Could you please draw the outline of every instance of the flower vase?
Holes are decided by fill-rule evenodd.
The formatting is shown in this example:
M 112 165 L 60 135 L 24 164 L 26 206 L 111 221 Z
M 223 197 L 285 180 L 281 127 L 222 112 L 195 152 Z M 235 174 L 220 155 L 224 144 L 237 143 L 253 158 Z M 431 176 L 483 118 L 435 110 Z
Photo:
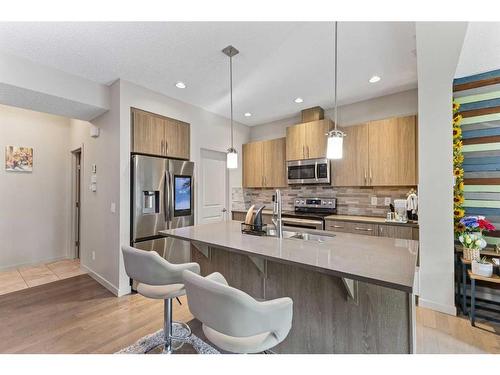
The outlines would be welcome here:
M 471 261 L 480 259 L 480 250 L 478 249 L 474 249 L 468 248 L 464 246 L 463 249 L 463 254 L 464 260 Z

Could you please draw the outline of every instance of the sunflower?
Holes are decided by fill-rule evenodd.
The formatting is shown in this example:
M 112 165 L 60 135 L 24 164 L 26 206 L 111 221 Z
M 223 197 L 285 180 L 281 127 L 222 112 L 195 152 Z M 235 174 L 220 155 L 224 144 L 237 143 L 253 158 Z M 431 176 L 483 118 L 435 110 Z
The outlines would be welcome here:
M 461 219 L 464 215 L 465 213 L 463 209 L 461 208 L 455 208 L 454 211 L 454 217 L 457 219 Z
M 453 161 L 456 167 L 458 164 L 462 164 L 464 160 L 464 158 L 463 154 L 459 153 L 458 153 L 454 156 L 454 160 Z
M 453 125 L 458 125 L 460 123 L 462 119 L 462 115 L 458 114 L 456 114 L 453 118 Z
M 456 139 L 460 138 L 462 134 L 462 131 L 460 127 L 454 127 L 453 130 L 453 138 Z
M 456 140 L 453 145 L 453 150 L 454 152 L 458 152 L 462 149 L 463 143 L 462 145 L 462 141 L 458 140 Z
M 455 206 L 461 206 L 464 202 L 464 197 L 460 194 L 456 194 L 454 197 L 454 202 Z
M 464 183 L 462 180 L 458 185 L 458 189 L 461 191 L 465 190 L 464 189 Z
M 455 168 L 454 171 L 454 176 L 457 178 L 463 178 L 463 176 L 464 172 L 462 168 Z
M 464 224 L 463 224 L 459 222 L 456 222 L 454 228 L 456 233 L 460 233 L 464 231 L 465 229 L 465 228 Z
M 452 104 L 453 111 L 454 113 L 458 111 L 460 107 L 460 104 L 454 101 L 453 102 L 453 106 Z

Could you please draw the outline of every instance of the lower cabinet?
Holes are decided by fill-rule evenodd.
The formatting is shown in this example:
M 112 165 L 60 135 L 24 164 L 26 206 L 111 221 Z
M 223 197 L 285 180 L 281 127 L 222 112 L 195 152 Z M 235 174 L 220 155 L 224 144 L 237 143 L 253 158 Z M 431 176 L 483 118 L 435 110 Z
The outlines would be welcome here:
M 326 220 L 325 230 L 336 232 L 353 233 L 374 236 L 394 238 L 418 240 L 418 228 L 408 226 L 384 224 L 376 224 L 348 221 L 332 220 Z

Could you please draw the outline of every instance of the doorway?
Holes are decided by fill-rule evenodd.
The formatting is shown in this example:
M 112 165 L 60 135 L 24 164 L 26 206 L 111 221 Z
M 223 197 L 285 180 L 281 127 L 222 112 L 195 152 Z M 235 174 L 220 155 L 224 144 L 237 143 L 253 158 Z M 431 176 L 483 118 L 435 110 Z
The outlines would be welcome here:
M 226 153 L 212 150 L 201 149 L 200 175 L 200 182 L 198 185 L 200 188 L 200 211 L 199 218 L 200 223 L 213 223 L 228 220 L 228 207 L 229 177 L 228 170 L 226 166 Z
M 73 255 L 75 259 L 80 259 L 81 235 L 81 190 L 82 148 L 77 149 L 72 151 L 72 237 Z

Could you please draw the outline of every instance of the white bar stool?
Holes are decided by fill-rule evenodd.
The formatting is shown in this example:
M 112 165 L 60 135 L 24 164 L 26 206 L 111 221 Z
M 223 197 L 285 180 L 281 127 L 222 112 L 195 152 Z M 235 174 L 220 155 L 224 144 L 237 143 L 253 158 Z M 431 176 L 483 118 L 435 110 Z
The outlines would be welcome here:
M 182 272 L 186 270 L 196 274 L 200 272 L 200 266 L 196 263 L 174 264 L 170 263 L 154 251 L 144 251 L 128 246 L 122 246 L 122 250 L 125 268 L 128 276 L 138 282 L 137 289 L 138 293 L 148 298 L 164 300 L 164 353 L 171 353 L 182 346 L 183 340 L 191 335 L 191 330 L 187 324 L 173 321 L 172 306 L 172 299 L 186 294 L 185 288 L 182 282 Z M 188 332 L 187 336 L 179 337 L 174 336 L 172 332 L 172 327 L 173 323 L 182 325 Z M 179 341 L 180 345 L 174 347 L 173 341 Z
M 229 286 L 222 274 L 216 272 L 204 277 L 188 270 L 183 272 L 183 277 L 191 313 L 201 322 L 203 331 L 208 340 L 223 350 L 234 353 L 255 353 L 264 352 L 279 344 L 286 338 L 292 326 L 293 306 L 293 300 L 287 297 L 266 301 L 258 301 L 242 291 Z

